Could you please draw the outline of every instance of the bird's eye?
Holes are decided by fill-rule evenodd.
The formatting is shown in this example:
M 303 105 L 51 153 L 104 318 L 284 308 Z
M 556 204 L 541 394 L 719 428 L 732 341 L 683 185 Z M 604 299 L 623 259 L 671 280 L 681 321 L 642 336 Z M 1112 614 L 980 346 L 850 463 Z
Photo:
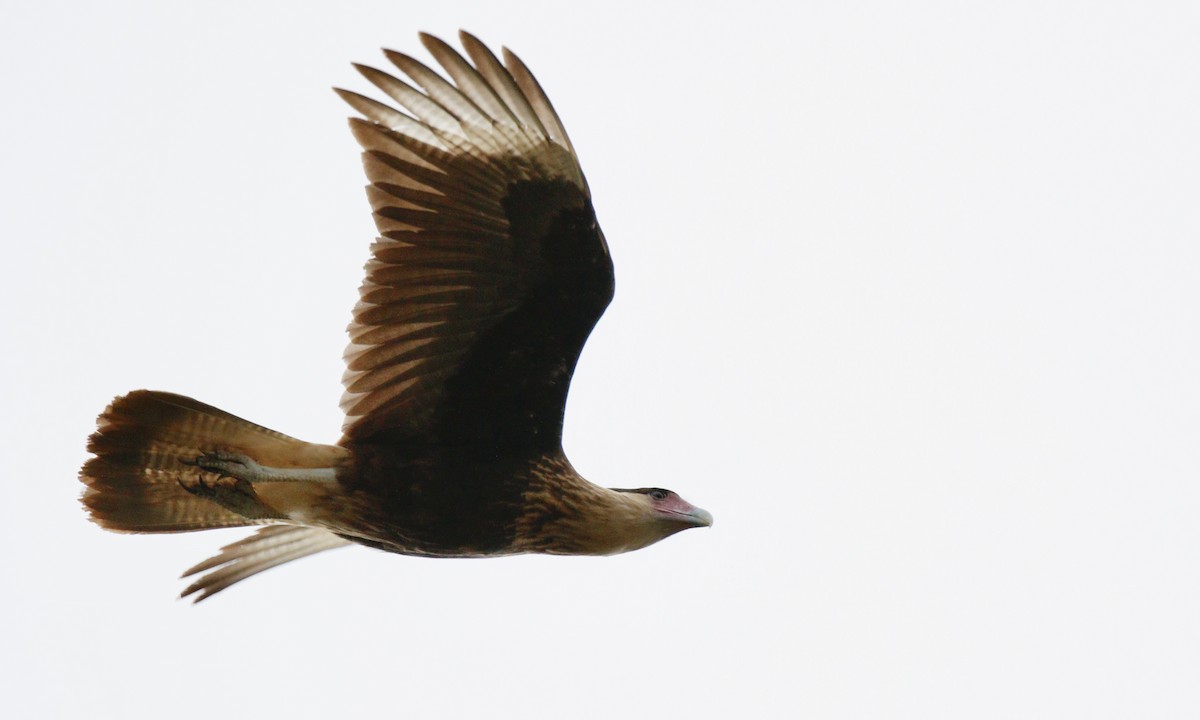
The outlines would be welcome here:
M 653 499 L 658 500 L 665 500 L 668 494 L 666 490 L 656 489 L 650 492 L 649 494 Z

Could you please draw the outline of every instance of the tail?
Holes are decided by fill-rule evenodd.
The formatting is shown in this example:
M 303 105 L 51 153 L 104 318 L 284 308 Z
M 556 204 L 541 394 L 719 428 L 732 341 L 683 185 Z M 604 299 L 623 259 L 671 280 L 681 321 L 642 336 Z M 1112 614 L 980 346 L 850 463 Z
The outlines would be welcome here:
M 210 453 L 234 453 L 276 470 L 276 477 L 297 475 L 293 469 L 335 469 L 348 453 L 340 447 L 307 443 L 260 426 L 186 397 L 167 393 L 140 390 L 118 398 L 98 417 L 98 430 L 89 438 L 88 449 L 95 455 L 83 465 L 79 478 L 86 486 L 82 501 L 94 521 L 106 529 L 123 532 L 148 533 L 181 532 L 223 527 L 270 524 L 249 537 L 225 547 L 216 556 L 189 569 L 184 576 L 205 573 L 182 593 L 200 601 L 243 579 L 283 563 L 349 542 L 321 528 L 285 524 L 288 504 L 302 506 L 310 499 L 311 482 L 269 482 L 253 496 L 267 501 L 270 511 L 242 514 L 186 487 L 199 488 L 201 476 L 214 474 L 201 468 L 196 459 Z
M 81 500 L 95 522 L 106 529 L 123 532 L 159 533 L 264 524 L 271 521 L 260 516 L 249 517 L 185 489 L 184 484 L 194 487 L 206 472 L 195 465 L 196 458 L 212 452 L 233 452 L 252 458 L 263 465 L 279 468 L 333 468 L 347 455 L 341 447 L 307 443 L 244 420 L 187 397 L 161 392 L 138 390 L 118 398 L 98 417 L 98 430 L 89 438 L 88 449 L 95 455 L 81 468 L 80 479 L 87 487 Z

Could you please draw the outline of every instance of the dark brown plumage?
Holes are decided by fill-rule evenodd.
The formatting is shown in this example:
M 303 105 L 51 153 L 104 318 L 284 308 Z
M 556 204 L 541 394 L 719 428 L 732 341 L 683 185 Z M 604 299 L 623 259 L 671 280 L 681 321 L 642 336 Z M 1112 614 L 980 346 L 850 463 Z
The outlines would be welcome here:
M 180 395 L 141 390 L 116 399 L 100 417 L 88 448 L 94 455 L 81 470 L 85 505 L 96 523 L 119 532 L 174 532 L 249 525 L 266 526 L 185 573 L 203 575 L 183 593 L 202 599 L 258 571 L 351 542 L 413 556 L 474 557 L 522 553 L 611 554 L 640 548 L 686 528 L 711 524 L 711 516 L 661 489 L 609 490 L 589 483 L 574 471 L 561 449 L 563 413 L 570 380 L 585 340 L 613 296 L 613 266 L 571 143 L 544 93 L 520 60 L 505 50 L 503 66 L 474 36 L 460 34 L 471 63 L 441 41 L 425 34 L 421 39 L 453 83 L 406 55 L 387 51 L 387 56 L 418 88 L 374 68 L 355 66 L 409 115 L 356 93 L 337 92 L 364 117 L 350 120 L 370 183 L 368 192 L 379 232 L 351 324 L 343 405 L 347 415 L 339 445 L 306 444 Z

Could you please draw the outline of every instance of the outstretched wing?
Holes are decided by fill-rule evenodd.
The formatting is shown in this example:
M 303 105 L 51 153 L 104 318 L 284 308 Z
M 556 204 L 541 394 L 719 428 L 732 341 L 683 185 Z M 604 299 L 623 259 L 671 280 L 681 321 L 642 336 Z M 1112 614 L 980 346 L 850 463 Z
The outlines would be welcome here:
M 372 67 L 355 67 L 408 114 L 358 94 L 338 91 L 364 118 L 350 121 L 361 146 L 378 233 L 351 326 L 342 406 L 346 413 L 343 442 L 434 442 L 488 454 L 526 447 L 556 448 L 561 442 L 562 418 L 569 382 L 584 342 L 614 293 L 612 265 L 574 149 L 543 91 L 518 57 L 504 50 L 505 66 L 474 36 L 459 33 L 472 64 L 439 39 L 421 34 L 423 43 L 453 82 L 406 55 L 385 50 L 387 57 L 415 86 Z

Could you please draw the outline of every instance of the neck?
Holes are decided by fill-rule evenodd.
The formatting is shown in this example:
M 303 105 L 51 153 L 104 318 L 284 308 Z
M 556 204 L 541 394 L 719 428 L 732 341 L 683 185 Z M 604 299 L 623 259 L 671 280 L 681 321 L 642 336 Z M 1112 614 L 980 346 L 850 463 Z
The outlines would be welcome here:
M 525 497 L 525 512 L 519 521 L 512 551 L 556 554 L 611 555 L 643 548 L 683 528 L 670 528 L 657 519 L 645 496 L 611 490 L 592 484 L 577 474 L 564 459 L 565 466 L 556 462 L 554 482 L 534 482 Z

